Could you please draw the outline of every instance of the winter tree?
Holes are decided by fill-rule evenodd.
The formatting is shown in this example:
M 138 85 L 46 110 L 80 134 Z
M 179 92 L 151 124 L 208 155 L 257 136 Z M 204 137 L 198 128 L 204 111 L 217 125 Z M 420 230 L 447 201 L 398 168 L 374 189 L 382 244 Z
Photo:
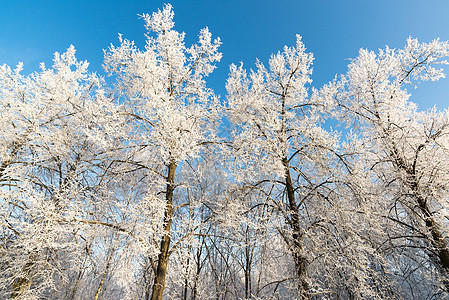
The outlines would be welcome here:
M 380 205 L 385 207 L 383 218 L 390 224 L 385 228 L 390 239 L 384 242 L 396 258 L 395 274 L 401 274 L 411 293 L 404 297 L 431 298 L 441 292 L 438 288 L 448 291 L 449 251 L 447 240 L 448 176 L 449 118 L 447 110 L 438 112 L 436 108 L 425 111 L 419 111 L 416 104 L 410 101 L 406 88 L 416 86 L 421 79 L 435 81 L 445 76 L 442 71 L 434 66 L 438 64 L 446 64 L 445 58 L 449 53 L 449 44 L 438 40 L 428 43 L 420 43 L 415 39 L 409 38 L 404 49 L 398 50 L 387 48 L 376 53 L 366 50 L 361 50 L 359 56 L 350 63 L 348 73 L 332 85 L 338 90 L 334 96 L 342 109 L 341 113 L 344 118 L 359 129 L 361 141 L 360 158 L 365 164 L 366 176 L 372 179 L 371 184 L 367 184 L 364 188 L 382 191 L 377 196 Z
M 163 209 L 163 231 L 159 248 L 159 255 L 155 264 L 155 277 L 151 293 L 151 299 L 162 299 L 167 271 L 167 265 L 174 248 L 170 248 L 173 235 L 172 226 L 177 209 L 190 203 L 177 201 L 175 191 L 188 186 L 187 183 L 177 182 L 177 172 L 188 164 L 190 160 L 198 158 L 205 145 L 215 140 L 215 131 L 219 117 L 220 105 L 212 91 L 206 87 L 204 77 L 210 74 L 215 67 L 214 63 L 220 60 L 222 54 L 217 51 L 221 40 L 212 40 L 211 35 L 207 28 L 201 30 L 198 43 L 186 48 L 184 42 L 185 34 L 174 30 L 173 12 L 171 5 L 166 5 L 163 10 L 149 15 L 143 15 L 148 32 L 145 50 L 139 50 L 132 42 L 120 37 L 120 47 L 111 46 L 105 53 L 105 69 L 117 77 L 116 89 L 124 98 L 125 113 L 134 127 L 134 132 L 129 141 L 137 150 L 131 163 L 147 171 L 154 179 L 154 183 L 160 190 L 152 195 Z
M 64 282 L 72 271 L 76 273 L 85 245 L 82 240 L 84 228 L 91 220 L 86 219 L 86 199 L 91 198 L 93 191 L 98 185 L 104 163 L 108 156 L 101 145 L 102 141 L 99 137 L 116 129 L 109 127 L 114 117 L 103 112 L 102 108 L 111 107 L 111 103 L 104 95 L 100 78 L 87 71 L 88 63 L 76 61 L 75 50 L 72 45 L 64 54 L 55 53 L 53 68 L 47 69 L 43 63 L 40 71 L 27 76 L 20 75 L 21 64 L 15 71 L 4 65 L 0 69 L 1 83 L 1 165 L 0 169 L 2 234 L 2 266 L 1 271 L 2 297 L 6 297 L 12 289 L 11 297 L 29 299 L 58 291 L 58 283 Z
M 119 34 L 119 44 L 104 51 L 104 68 L 111 78 L 106 80 L 88 70 L 88 62 L 77 60 L 73 45 L 64 54 L 55 53 L 52 67 L 41 64 L 40 70 L 25 76 L 21 67 L 0 66 L 0 298 L 9 299 L 383 299 L 434 299 L 449 295 L 449 193 L 449 110 L 419 110 L 406 89 L 426 80 L 435 81 L 445 76 L 436 66 L 447 62 L 449 43 L 436 40 L 426 44 L 410 38 L 404 49 L 362 50 L 350 64 L 348 72 L 319 89 L 311 88 L 313 54 L 308 53 L 299 35 L 295 44 L 271 56 L 266 66 L 258 60 L 253 71 L 232 64 L 226 85 L 227 95 L 222 101 L 205 83 L 221 58 L 219 38 L 214 40 L 207 28 L 200 30 L 197 43 L 186 47 L 185 34 L 174 29 L 174 11 L 169 4 L 153 14 L 142 15 L 147 31 L 143 50 Z M 329 126 L 337 123 L 350 127 L 338 133 Z
M 329 293 L 323 287 L 328 285 L 319 273 L 319 257 L 329 259 L 339 254 L 334 252 L 339 243 L 331 240 L 342 233 L 339 222 L 346 218 L 340 215 L 350 212 L 349 208 L 343 209 L 345 205 L 338 192 L 338 183 L 344 165 L 340 154 L 338 134 L 324 129 L 323 123 L 333 106 L 333 101 L 328 97 L 334 91 L 328 85 L 320 91 L 314 89 L 309 96 L 307 85 L 311 83 L 311 67 L 313 56 L 307 53 L 299 35 L 295 47 L 285 47 L 283 51 L 271 56 L 268 69 L 261 63 L 257 61 L 257 69 L 249 73 L 241 66 L 231 65 L 231 73 L 227 83 L 230 121 L 236 126 L 232 134 L 235 151 L 234 172 L 236 179 L 256 189 L 264 190 L 269 195 L 260 205 L 270 206 L 281 221 L 277 228 L 285 243 L 292 258 L 295 272 L 293 277 L 297 283 L 298 297 L 307 299 L 317 293 Z M 355 274 L 350 274 L 352 280 L 356 281 Z

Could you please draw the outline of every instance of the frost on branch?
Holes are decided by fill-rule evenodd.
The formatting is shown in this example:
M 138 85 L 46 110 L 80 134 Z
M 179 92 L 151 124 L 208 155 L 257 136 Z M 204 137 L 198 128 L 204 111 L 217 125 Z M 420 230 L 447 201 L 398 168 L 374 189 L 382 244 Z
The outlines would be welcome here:
M 449 126 L 446 111 L 437 112 L 435 108 L 428 111 L 419 111 L 415 103 L 410 102 L 406 87 L 410 84 L 415 84 L 420 80 L 437 80 L 444 77 L 443 71 L 434 65 L 448 64 L 444 58 L 449 54 L 449 43 L 435 40 L 430 43 L 420 43 L 415 39 L 408 39 L 405 49 L 395 50 L 387 48 L 376 53 L 361 49 L 358 57 L 350 64 L 348 72 L 334 85 L 339 88 L 334 97 L 342 109 L 343 118 L 360 126 L 359 132 L 363 147 L 359 150 L 366 173 L 371 179 L 370 188 L 378 194 L 372 200 L 378 203 L 377 207 L 384 207 L 382 224 L 388 228 L 386 242 L 391 246 L 385 247 L 391 256 L 392 270 L 403 265 L 409 266 L 395 275 L 417 288 L 412 290 L 410 294 L 417 293 L 424 299 L 432 295 L 445 295 L 449 288 L 449 248 L 447 242 L 448 222 L 444 217 L 448 204 L 447 186 L 449 170 L 446 162 L 448 158 L 447 138 Z M 429 288 L 429 282 L 435 282 L 434 288 Z M 411 297 L 405 289 L 404 298 Z
M 212 128 L 217 117 L 218 100 L 211 90 L 206 88 L 204 79 L 215 67 L 214 63 L 219 61 L 222 55 L 217 50 L 221 43 L 219 39 L 212 41 L 211 35 L 207 29 L 200 30 L 199 43 L 187 48 L 184 43 L 184 34 L 173 30 L 173 13 L 170 5 L 166 5 L 163 10 L 153 14 L 143 16 L 148 30 L 146 46 L 143 51 L 136 48 L 133 42 L 120 38 L 121 45 L 117 47 L 111 46 L 109 50 L 105 52 L 105 67 L 108 72 L 117 75 L 118 83 L 117 88 L 129 99 L 128 103 L 127 112 L 134 121 L 137 127 L 143 130 L 141 136 L 142 142 L 158 149 L 161 159 L 166 162 L 170 160 L 179 161 L 196 155 L 200 145 L 207 140 L 207 136 L 213 135 Z
M 338 133 L 326 130 L 322 125 L 326 116 L 331 115 L 333 104 L 332 96 L 335 88 L 327 86 L 321 90 L 312 89 L 312 96 L 308 93 L 313 55 L 306 52 L 301 39 L 298 35 L 296 47 L 285 47 L 283 51 L 271 56 L 267 67 L 258 61 L 256 70 L 248 72 L 241 66 L 232 65 L 226 87 L 228 92 L 229 110 L 229 118 L 234 125 L 231 135 L 233 139 L 232 174 L 241 186 L 241 194 L 259 195 L 250 205 L 262 212 L 266 208 L 270 220 L 282 238 L 291 266 L 285 276 L 292 276 L 288 283 L 291 288 L 290 293 L 299 299 L 308 299 L 311 294 L 324 292 L 327 287 L 332 290 L 338 289 L 336 283 L 325 279 L 338 277 L 340 270 L 351 270 L 346 280 L 346 288 L 352 292 L 367 295 L 372 292 L 354 270 L 369 270 L 368 266 L 371 250 L 368 246 L 360 254 L 356 265 L 351 260 L 351 248 L 337 254 L 334 250 L 344 243 L 362 245 L 362 240 L 348 237 L 358 228 L 356 224 L 349 224 L 344 220 L 351 219 L 351 199 L 343 194 L 344 186 L 340 181 L 346 174 L 345 166 L 341 159 Z M 321 230 L 335 232 L 335 236 L 326 235 Z M 362 291 L 357 290 L 356 285 L 367 287 Z
M 41 65 L 40 71 L 23 76 L 21 63 L 15 69 L 0 65 L 0 299 L 308 299 L 438 299 L 447 297 L 449 289 L 449 166 L 449 110 L 420 111 L 410 100 L 408 88 L 424 80 L 434 81 L 445 77 L 439 65 L 446 64 L 449 43 L 436 40 L 426 44 L 410 38 L 403 49 L 360 50 L 358 57 L 351 61 L 348 72 L 320 89 L 311 87 L 313 54 L 308 53 L 299 35 L 295 45 L 272 55 L 266 64 L 258 60 L 253 71 L 232 64 L 227 82 L 227 108 L 206 85 L 206 79 L 221 58 L 219 39 L 214 39 L 207 28 L 200 30 L 197 43 L 186 47 L 184 33 L 175 30 L 173 8 L 168 5 L 155 13 L 142 15 L 146 30 L 146 44 L 142 50 L 119 34 L 119 45 L 105 51 L 104 67 L 116 83 L 110 86 L 102 78 L 88 71 L 88 63 L 76 59 L 73 45 L 63 53 L 55 53 L 52 66 Z M 328 128 L 329 117 L 331 122 L 347 122 L 350 131 L 337 132 Z
M 127 128 L 120 121 L 116 106 L 104 94 L 104 88 L 102 80 L 87 70 L 88 62 L 77 62 L 74 46 L 70 46 L 64 54 L 55 53 L 53 67 L 47 68 L 41 63 L 41 71 L 25 76 L 20 74 L 20 66 L 15 72 L 6 66 L 1 66 L 0 79 L 1 140 L 0 171 L 0 209 L 2 236 L 2 253 L 0 260 L 2 267 L 0 271 L 1 298 L 36 299 L 51 294 L 58 297 L 71 289 L 74 294 L 77 290 L 69 286 L 80 272 L 90 273 L 96 266 L 86 263 L 91 250 L 102 248 L 104 239 L 112 237 L 106 228 L 121 228 L 118 224 L 111 221 L 111 213 L 104 204 L 115 206 L 114 217 L 125 210 L 106 188 L 114 180 L 110 176 L 112 145 L 116 142 L 112 137 L 118 128 Z M 98 263 L 102 264 L 101 251 L 97 249 Z
M 172 233 L 172 227 L 181 226 L 185 214 L 177 215 L 178 207 L 187 206 L 194 210 L 191 202 L 186 202 L 182 196 L 182 190 L 189 190 L 190 183 L 181 181 L 180 172 L 195 165 L 195 160 L 202 161 L 201 157 L 207 146 L 217 141 L 216 129 L 221 118 L 219 114 L 222 108 L 218 99 L 210 88 L 206 87 L 205 79 L 215 68 L 215 63 L 221 59 L 221 53 L 217 51 L 221 43 L 218 38 L 213 40 L 207 28 L 200 31 L 198 43 L 187 48 L 184 42 L 185 34 L 174 30 L 173 13 L 171 5 L 165 5 L 164 9 L 150 15 L 143 15 L 147 31 L 145 48 L 140 50 L 130 41 L 119 37 L 120 47 L 111 46 L 105 53 L 105 70 L 117 78 L 116 91 L 122 98 L 124 115 L 132 127 L 132 133 L 126 142 L 131 150 L 126 161 L 131 166 L 138 166 L 147 172 L 140 173 L 135 169 L 130 171 L 141 177 L 158 191 L 154 194 L 154 199 L 159 199 L 164 205 L 164 213 L 161 222 L 164 228 L 162 237 L 157 236 L 153 238 L 160 244 L 160 252 L 157 258 L 151 257 L 154 268 L 154 282 L 147 282 L 145 293 L 153 299 L 162 299 L 168 262 L 171 254 L 181 246 L 184 240 L 189 241 L 189 236 L 203 228 L 196 225 L 185 233 L 180 232 Z M 149 268 L 143 276 L 149 276 Z M 174 250 L 168 249 L 172 243 Z

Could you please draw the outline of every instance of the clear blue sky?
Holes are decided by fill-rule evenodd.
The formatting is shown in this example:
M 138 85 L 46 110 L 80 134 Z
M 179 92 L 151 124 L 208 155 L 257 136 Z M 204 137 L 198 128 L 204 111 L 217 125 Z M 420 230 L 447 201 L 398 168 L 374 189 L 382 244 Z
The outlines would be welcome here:
M 409 35 L 427 43 L 437 37 L 443 40 L 449 40 L 449 0 L 296 0 L 216 0 L 172 0 L 175 13 L 176 30 L 186 32 L 188 45 L 196 40 L 199 30 L 207 25 L 213 35 L 221 37 L 223 58 L 209 81 L 209 86 L 224 97 L 225 93 L 224 86 L 229 64 L 244 61 L 246 68 L 253 67 L 257 57 L 265 63 L 270 54 L 279 50 L 285 45 L 294 46 L 296 33 L 302 35 L 306 48 L 315 54 L 313 85 L 318 87 L 334 78 L 335 74 L 346 73 L 349 58 L 355 57 L 361 47 L 376 50 L 387 45 L 396 48 L 402 47 Z M 50 63 L 54 51 L 63 52 L 71 44 L 75 45 L 78 59 L 91 62 L 90 70 L 104 75 L 101 67 L 104 49 L 112 43 L 118 45 L 118 33 L 142 46 L 145 40 L 143 21 L 137 15 L 155 11 L 170 1 L 146 0 L 111 1 L 101 0 L 54 1 L 22 0 L 10 1 L 0 1 L 0 64 L 16 65 L 20 61 L 24 61 L 26 73 L 37 70 L 40 61 Z M 413 98 L 423 110 L 436 105 L 440 108 L 449 108 L 449 78 L 436 83 L 421 84 L 417 90 L 412 90 Z

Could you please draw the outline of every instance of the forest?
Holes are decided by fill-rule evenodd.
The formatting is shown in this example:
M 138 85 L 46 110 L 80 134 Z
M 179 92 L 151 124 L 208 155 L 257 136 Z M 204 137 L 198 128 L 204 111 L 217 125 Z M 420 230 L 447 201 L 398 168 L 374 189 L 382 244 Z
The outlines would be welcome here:
M 358 56 L 349 61 L 348 70 L 320 88 L 311 85 L 313 54 L 308 52 L 299 34 L 295 43 L 248 68 L 241 63 L 230 65 L 225 95 L 217 95 L 205 82 L 222 57 L 219 38 L 214 38 L 207 28 L 201 30 L 196 44 L 185 45 L 185 34 L 174 29 L 172 5 L 166 4 L 160 11 L 143 15 L 147 42 L 142 50 L 123 36 L 104 51 L 105 78 L 89 70 L 88 62 L 76 59 L 74 45 L 64 53 L 54 53 L 53 66 L 40 65 L 40 70 L 24 76 L 22 64 L 0 66 L 0 299 L 196 299 L 442 299 L 449 296 L 449 110 L 421 110 L 410 99 L 410 93 L 420 82 L 444 79 L 443 68 L 449 55 L 449 42 L 437 40 L 425 43 L 409 37 L 402 49 L 360 50 Z

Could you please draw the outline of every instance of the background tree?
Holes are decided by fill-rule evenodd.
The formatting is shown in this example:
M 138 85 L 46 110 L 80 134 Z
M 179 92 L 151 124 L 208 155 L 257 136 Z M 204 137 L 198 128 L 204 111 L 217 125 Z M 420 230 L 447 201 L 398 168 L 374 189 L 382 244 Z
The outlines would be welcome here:
M 5 298 L 12 289 L 11 297 L 36 297 L 56 289 L 57 282 L 64 281 L 72 270 L 71 261 L 75 272 L 78 266 L 78 254 L 83 257 L 84 242 L 78 240 L 84 224 L 77 221 L 84 212 L 87 197 L 98 183 L 102 164 L 107 155 L 100 148 L 94 133 L 111 117 L 98 110 L 99 107 L 106 107 L 111 104 L 104 96 L 99 77 L 87 72 L 88 62 L 76 62 L 75 49 L 72 45 L 64 54 L 55 54 L 53 67 L 47 70 L 42 63 L 40 71 L 27 76 L 20 75 L 21 65 L 13 72 L 8 66 L 1 66 L 1 76 L 2 141 L 1 148 L 1 211 L 3 236 L 2 255 L 2 285 L 11 287 L 2 289 Z

